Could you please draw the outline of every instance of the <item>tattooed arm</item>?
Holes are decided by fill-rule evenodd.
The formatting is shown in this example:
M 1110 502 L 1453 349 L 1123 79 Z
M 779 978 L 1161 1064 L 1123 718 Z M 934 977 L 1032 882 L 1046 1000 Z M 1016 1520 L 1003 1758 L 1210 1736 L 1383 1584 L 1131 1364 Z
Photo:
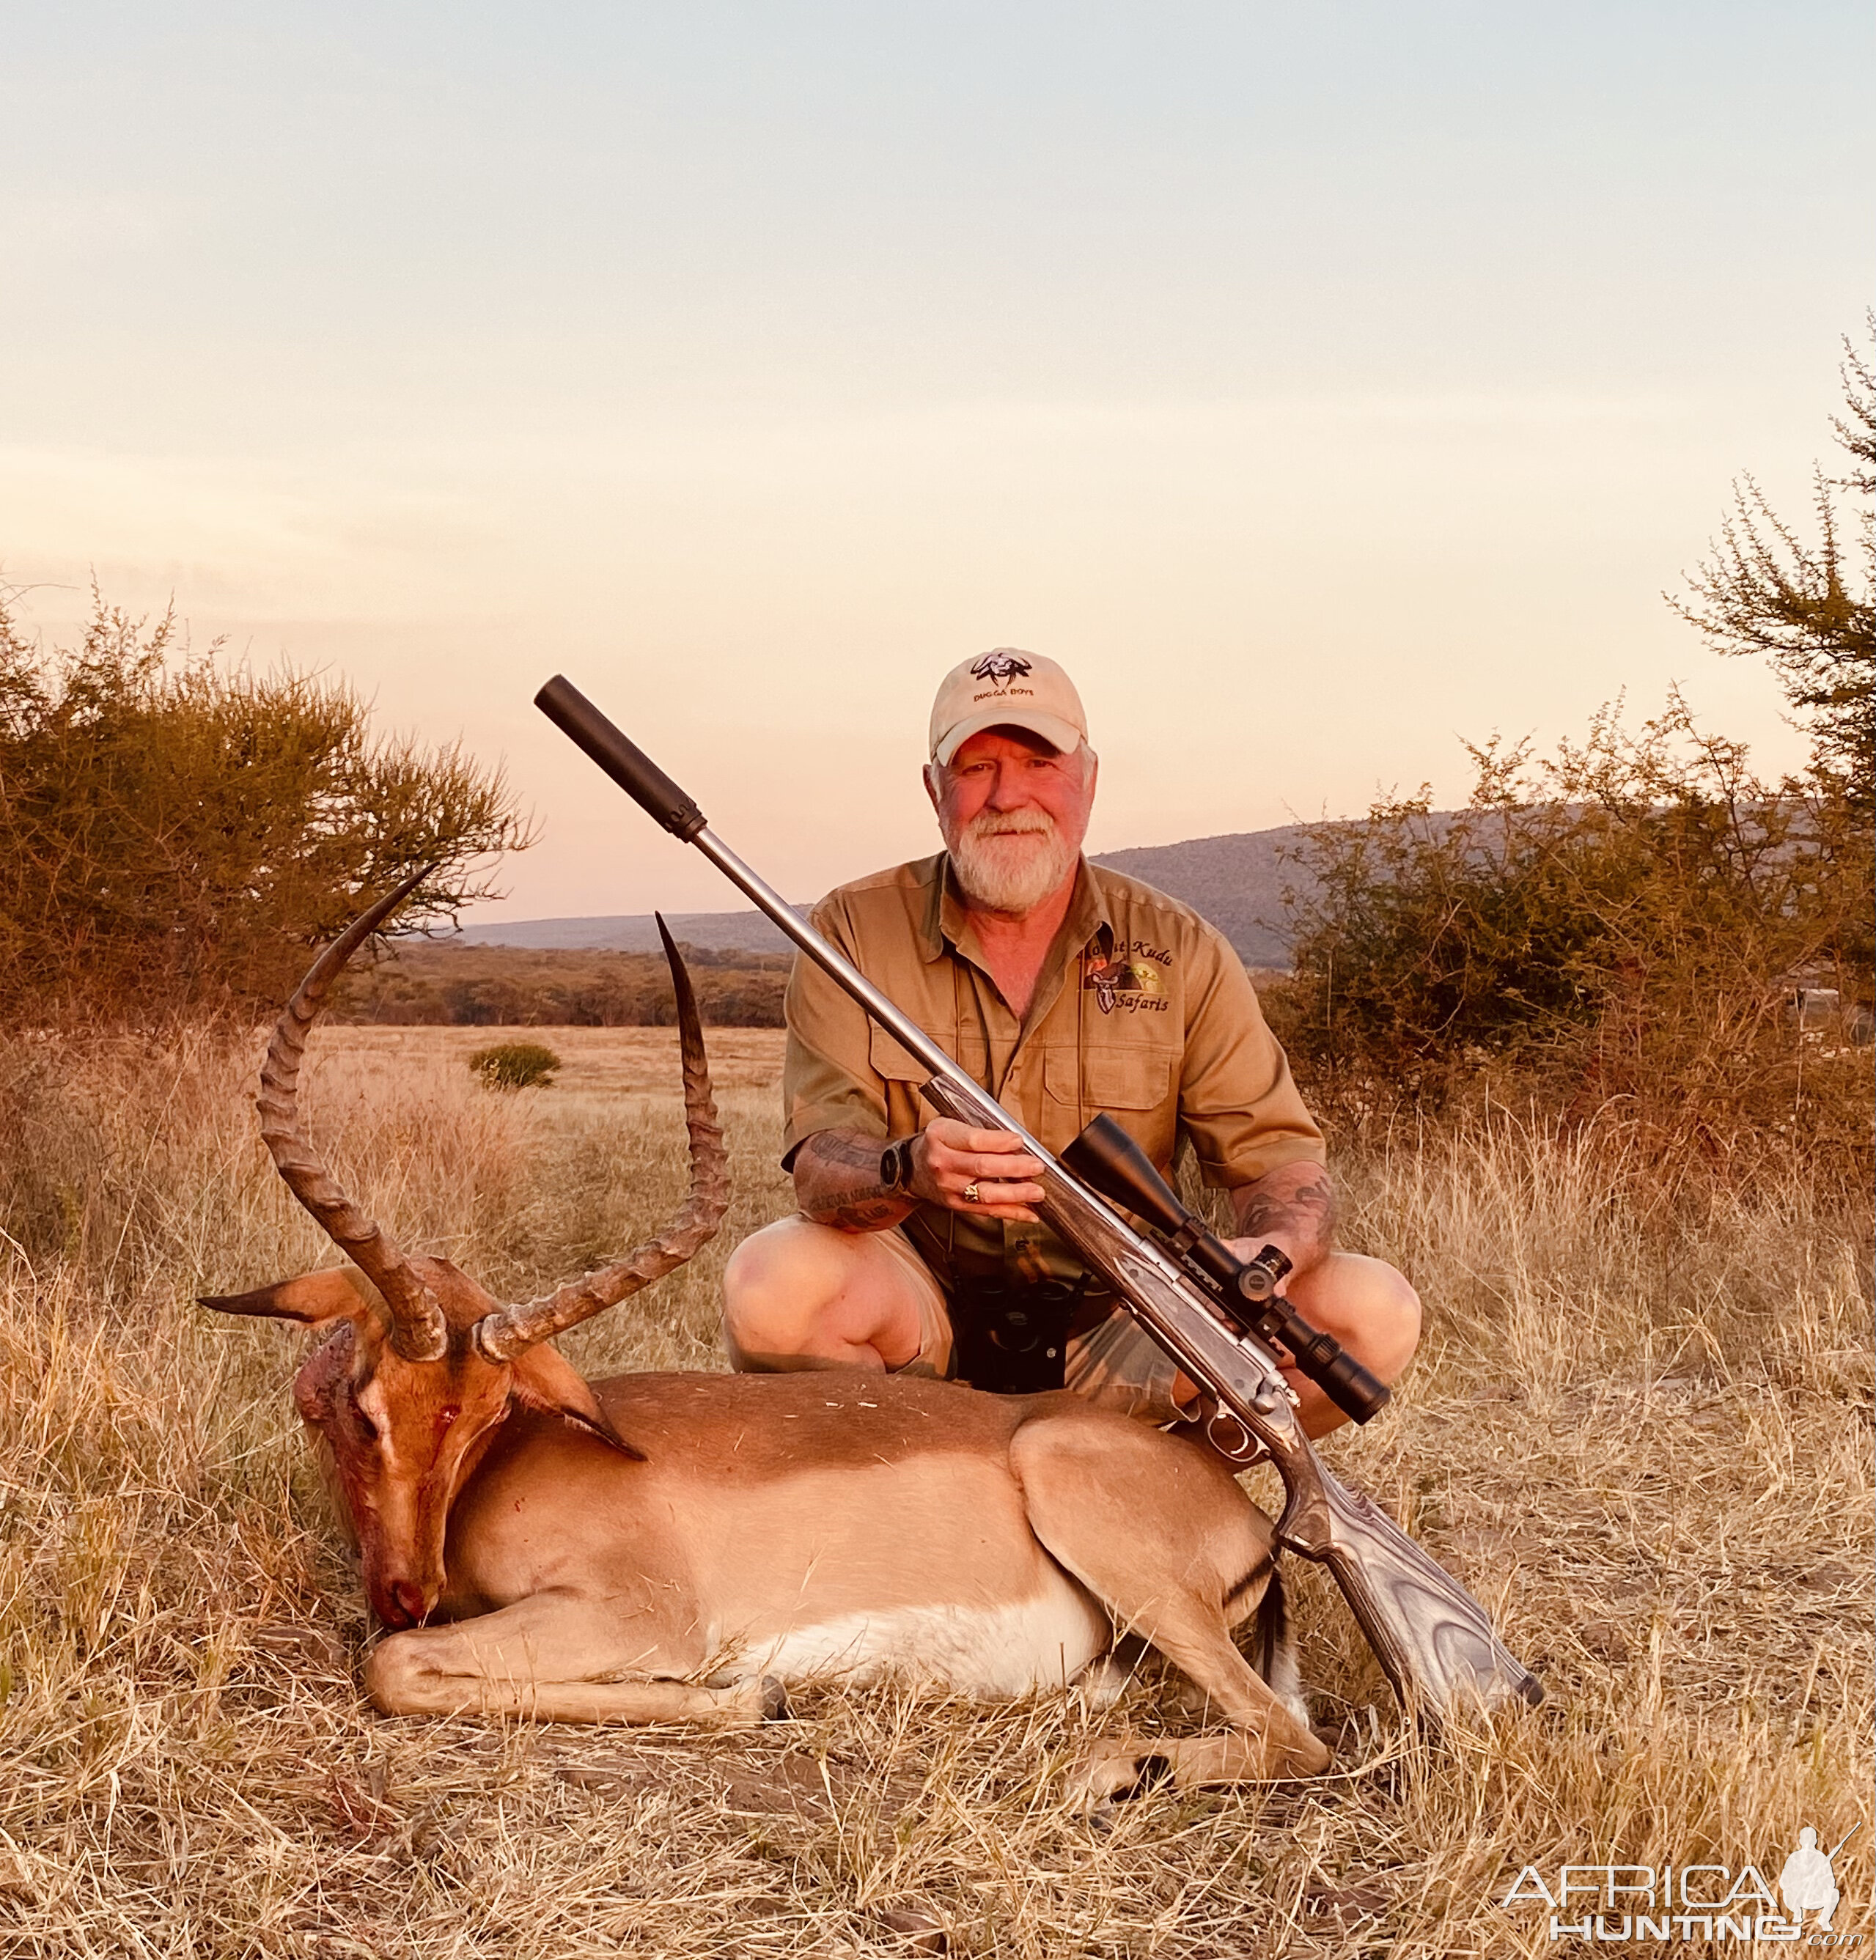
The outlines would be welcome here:
M 896 1225 L 915 1208 L 910 1193 L 888 1192 L 879 1176 L 885 1140 L 854 1131 L 830 1130 L 816 1133 L 801 1144 L 793 1158 L 792 1171 L 798 1201 L 804 1215 L 817 1221 L 850 1232 L 876 1231 Z
M 1336 1214 L 1336 1197 L 1328 1172 L 1321 1165 L 1302 1161 L 1280 1167 L 1233 1193 L 1241 1236 L 1233 1246 L 1247 1257 L 1270 1242 L 1277 1245 L 1293 1262 L 1295 1275 L 1303 1274 L 1321 1262 L 1333 1249 Z
M 817 1131 L 797 1149 L 791 1166 L 798 1201 L 807 1217 L 846 1231 L 877 1231 L 896 1225 L 921 1201 L 999 1219 L 1030 1221 L 1043 1192 L 1032 1180 L 1042 1168 L 1011 1132 L 977 1129 L 951 1118 L 939 1118 L 922 1131 L 913 1148 L 912 1188 L 909 1192 L 890 1192 L 882 1184 L 880 1172 L 884 1139 L 854 1131 Z

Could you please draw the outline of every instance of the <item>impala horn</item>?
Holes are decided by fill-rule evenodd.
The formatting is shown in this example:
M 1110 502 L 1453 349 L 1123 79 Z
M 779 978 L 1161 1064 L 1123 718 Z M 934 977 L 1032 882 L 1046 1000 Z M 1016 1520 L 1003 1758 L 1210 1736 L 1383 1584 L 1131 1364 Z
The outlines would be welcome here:
M 306 1041 L 331 986 L 355 950 L 436 867 L 432 864 L 414 873 L 366 911 L 319 955 L 282 1013 L 268 1047 L 258 1102 L 263 1137 L 282 1179 L 303 1206 L 375 1286 L 390 1311 L 390 1344 L 403 1359 L 415 1362 L 440 1359 L 448 1348 L 447 1326 L 440 1305 L 424 1287 L 395 1241 L 342 1192 L 299 1126 L 297 1084 Z
M 691 1182 L 686 1203 L 661 1233 L 632 1249 L 624 1258 L 530 1303 L 501 1309 L 477 1322 L 473 1338 L 477 1349 L 491 1361 L 509 1362 L 529 1348 L 576 1326 L 686 1262 L 715 1234 L 727 1208 L 729 1194 L 726 1157 L 715 1109 L 700 1020 L 689 974 L 661 915 L 656 919 L 673 978 L 680 1030 L 686 1120 L 690 1143 Z

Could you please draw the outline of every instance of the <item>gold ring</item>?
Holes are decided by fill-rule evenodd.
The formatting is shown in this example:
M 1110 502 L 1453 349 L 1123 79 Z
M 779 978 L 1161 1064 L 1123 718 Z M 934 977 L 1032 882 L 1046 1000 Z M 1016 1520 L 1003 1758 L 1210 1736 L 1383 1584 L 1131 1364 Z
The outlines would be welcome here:
M 966 1186 L 961 1195 L 965 1203 L 973 1205 L 979 1202 L 979 1188 L 977 1182 L 973 1181 Z

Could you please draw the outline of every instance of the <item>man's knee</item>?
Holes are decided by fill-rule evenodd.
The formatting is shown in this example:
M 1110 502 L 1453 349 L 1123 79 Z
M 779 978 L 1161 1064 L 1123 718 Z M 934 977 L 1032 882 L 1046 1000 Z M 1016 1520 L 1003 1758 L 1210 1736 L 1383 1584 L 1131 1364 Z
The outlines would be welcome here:
M 759 1309 L 788 1287 L 791 1276 L 798 1276 L 803 1262 L 795 1220 L 782 1220 L 769 1224 L 743 1239 L 732 1251 L 725 1265 L 723 1282 L 726 1306 L 731 1310 Z
M 918 1306 L 872 1236 L 849 1233 L 796 1216 L 776 1222 L 744 1241 L 732 1254 L 725 1271 L 723 1330 L 732 1365 L 741 1370 L 836 1365 L 891 1366 L 917 1353 L 919 1344 Z
M 1295 1303 L 1306 1318 L 1317 1318 L 1376 1375 L 1391 1383 L 1405 1370 L 1417 1348 L 1422 1327 L 1422 1306 L 1417 1293 L 1405 1276 L 1387 1262 L 1365 1255 L 1339 1253 L 1312 1274 L 1307 1300 L 1299 1297 Z
M 1359 1290 L 1361 1332 L 1371 1356 L 1367 1364 L 1384 1380 L 1392 1382 L 1404 1370 L 1416 1350 L 1422 1331 L 1422 1308 L 1416 1290 L 1403 1274 L 1384 1262 L 1363 1257 Z
M 831 1262 L 802 1220 L 784 1218 L 743 1239 L 731 1253 L 724 1273 L 723 1331 L 734 1366 L 741 1367 L 747 1356 L 787 1354 L 806 1351 L 817 1315 L 839 1289 L 839 1277 L 828 1270 Z

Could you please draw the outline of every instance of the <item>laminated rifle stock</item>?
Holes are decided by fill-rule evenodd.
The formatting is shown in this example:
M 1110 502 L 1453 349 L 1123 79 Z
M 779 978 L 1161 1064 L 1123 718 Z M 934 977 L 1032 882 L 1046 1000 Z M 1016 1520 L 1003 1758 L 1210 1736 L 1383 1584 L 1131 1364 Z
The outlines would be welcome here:
M 1230 1324 L 1176 1261 L 1027 1133 L 998 1102 L 712 832 L 699 807 L 562 676 L 542 689 L 537 704 L 664 827 L 694 845 L 932 1074 L 922 1092 L 938 1111 L 977 1126 L 1011 1131 L 1043 1164 L 1043 1213 L 1055 1230 L 1110 1282 L 1132 1314 L 1230 1418 L 1266 1449 L 1285 1484 L 1287 1500 L 1276 1533 L 1284 1548 L 1327 1566 L 1405 1707 L 1435 1728 L 1447 1717 L 1487 1711 L 1514 1699 L 1534 1704 L 1543 1698 L 1540 1684 L 1497 1639 L 1485 1609 L 1370 1499 L 1343 1484 L 1323 1466 L 1300 1422 L 1293 1396 L 1272 1351 L 1253 1335 Z

